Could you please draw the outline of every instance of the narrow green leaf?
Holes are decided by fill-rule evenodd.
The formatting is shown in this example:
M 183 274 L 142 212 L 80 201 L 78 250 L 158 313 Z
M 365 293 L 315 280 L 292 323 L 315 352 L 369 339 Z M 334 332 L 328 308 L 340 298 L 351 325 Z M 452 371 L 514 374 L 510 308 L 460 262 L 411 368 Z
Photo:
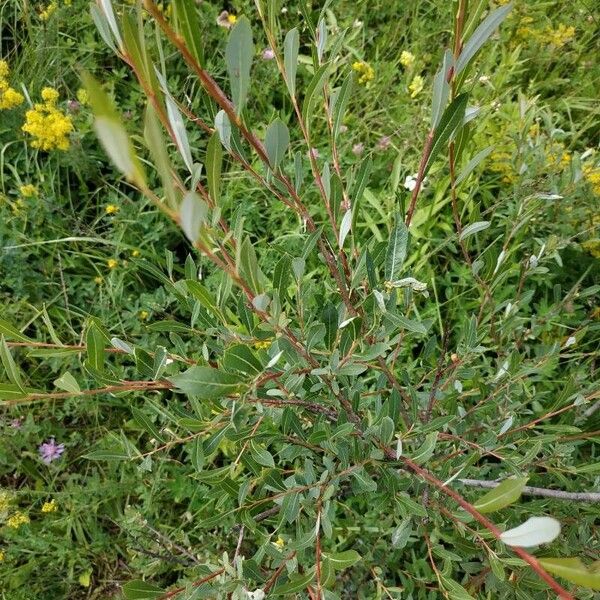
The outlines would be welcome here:
M 276 586 L 271 593 L 272 596 L 280 596 L 284 595 L 289 597 L 289 595 L 304 591 L 314 578 L 314 570 L 311 569 L 308 573 L 301 575 L 289 575 L 290 582 Z
M 104 368 L 106 341 L 105 337 L 96 324 L 91 322 L 87 330 L 86 337 L 87 361 L 91 368 L 99 372 L 103 372 Z
M 267 128 L 265 139 L 265 147 L 270 166 L 274 171 L 278 168 L 288 149 L 290 138 L 288 129 L 285 123 L 280 118 L 276 118 Z
M 95 117 L 94 126 L 101 143 L 114 165 L 124 174 L 127 179 L 139 187 L 145 188 L 145 176 L 140 162 L 135 152 L 130 139 L 110 99 L 97 82 L 89 74 L 84 73 L 82 77 L 86 88 Z
M 215 128 L 219 135 L 220 140 L 223 147 L 229 151 L 231 151 L 231 124 L 227 115 L 224 110 L 220 110 L 215 117 Z
M 328 74 L 329 66 L 328 64 L 324 64 L 317 70 L 307 88 L 302 109 L 302 119 L 308 129 L 310 119 L 308 118 L 314 114 L 313 108 L 320 95 L 323 93 L 323 87 Z
M 455 182 L 455 186 L 459 186 L 473 171 L 493 150 L 493 146 L 490 146 L 477 153 L 461 171 L 457 177 Z
M 150 583 L 140 580 L 134 580 L 136 581 L 131 581 L 123 585 L 123 593 L 126 600 L 154 600 L 165 594 L 164 590 Z
M 20 372 L 13 358 L 9 348 L 5 340 L 4 336 L 0 336 L 0 358 L 8 377 L 9 381 L 15 385 L 20 390 L 24 392 L 23 384 Z
M 419 449 L 415 453 L 412 458 L 413 462 L 417 464 L 423 464 L 427 462 L 432 456 L 434 452 L 436 445 L 438 437 L 438 432 L 432 432 L 427 435 L 425 441 Z
M 194 0 L 173 0 L 172 4 L 174 5 L 176 30 L 183 38 L 189 51 L 198 64 L 202 65 L 204 62 L 201 34 L 201 29 L 197 9 L 197 2 Z
M 219 132 L 214 132 L 211 137 L 207 146 L 206 159 L 207 183 L 209 193 L 215 204 L 219 205 L 223 154 Z
M 54 385 L 58 388 L 75 394 L 79 394 L 81 392 L 79 384 L 70 372 L 66 370 L 66 372 L 54 381 Z
M 477 233 L 486 229 L 490 226 L 490 221 L 481 221 L 479 222 L 471 223 L 463 229 L 459 238 L 461 241 Z
M 266 467 L 275 468 L 275 463 L 273 457 L 267 449 L 260 446 L 254 441 L 251 441 L 250 444 L 251 453 L 254 460 L 259 464 Z
M 512 2 L 499 7 L 491 12 L 476 29 L 471 37 L 465 42 L 462 50 L 456 62 L 455 73 L 458 76 L 461 72 L 469 63 L 512 9 L 513 5 Z
M 225 57 L 231 88 L 233 103 L 239 116 L 245 103 L 250 85 L 250 73 L 254 51 L 254 46 L 252 38 L 252 31 L 250 23 L 247 17 L 243 16 L 238 19 L 229 36 L 226 48 Z
M 334 140 L 336 140 L 340 129 L 347 105 L 352 93 L 354 78 L 354 74 L 351 72 L 346 78 L 340 88 L 332 98 L 333 116 L 333 134 Z
M 284 61 L 285 81 L 291 96 L 295 97 L 296 81 L 296 76 L 298 60 L 299 44 L 299 36 L 298 29 L 294 28 L 287 33 L 284 42 Z
M 579 558 L 549 558 L 538 558 L 539 562 L 545 570 L 566 580 L 581 586 L 596 590 L 600 590 L 600 570 L 592 570 L 585 565 Z
M 446 48 L 440 70 L 436 74 L 434 79 L 432 101 L 432 129 L 435 129 L 438 125 L 448 100 L 450 89 L 450 85 L 448 81 L 448 73 L 453 64 L 453 56 L 450 50 Z
M 187 192 L 182 201 L 179 211 L 179 223 L 184 233 L 193 244 L 199 239 L 201 227 L 206 221 L 208 213 L 208 207 L 202 198 L 196 192 Z
M 506 479 L 495 488 L 480 498 L 474 505 L 478 511 L 485 514 L 499 510 L 515 502 L 520 498 L 522 491 L 528 480 L 528 477 L 523 477 L 519 478 L 514 478 Z
M 464 93 L 456 97 L 444 112 L 435 131 L 431 150 L 424 170 L 425 174 L 441 149 L 445 147 L 453 133 L 462 125 L 468 100 L 468 94 Z
M 475 600 L 474 597 L 470 595 L 464 587 L 457 582 L 441 574 L 441 582 L 450 599 L 451 600 Z
M 238 392 L 240 388 L 240 380 L 238 376 L 208 367 L 200 366 L 194 366 L 184 372 L 167 379 L 176 386 L 177 390 L 187 394 L 196 396 L 202 399 L 215 399 Z
M 100 35 L 107 46 L 115 53 L 117 53 L 117 46 L 115 45 L 110 25 L 104 14 L 98 5 L 94 3 L 90 3 L 90 10 L 92 18 Z
M 100 8 L 102 12 L 119 47 L 119 48 L 123 48 L 123 44 L 122 40 L 117 24 L 114 12 L 112 6 L 111 0 L 99 0 Z
M 139 426 L 150 434 L 152 438 L 156 439 L 159 443 L 164 443 L 165 441 L 158 428 L 145 412 L 135 407 L 131 408 L 133 418 Z
M 248 346 L 241 344 L 237 344 L 228 348 L 225 352 L 222 363 L 223 367 L 229 370 L 239 371 L 248 375 L 255 376 L 263 371 L 263 366 L 252 350 Z
M 259 268 L 255 250 L 249 238 L 246 236 L 240 248 L 238 270 L 245 282 L 249 284 L 251 289 L 254 293 L 259 294 L 263 292 L 263 284 L 264 276 Z
M 193 175 L 194 171 L 192 155 L 186 128 L 180 111 L 175 101 L 167 89 L 163 89 L 165 96 L 167 115 L 176 143 L 177 147 L 184 162 L 189 172 Z
M 33 340 L 20 332 L 20 330 L 15 327 L 8 322 L 0 318 L 0 334 L 4 336 L 7 340 L 15 340 L 19 342 L 28 342 Z
M 331 563 L 332 567 L 336 570 L 342 570 L 351 567 L 363 559 L 360 554 L 354 550 L 348 550 L 343 552 L 331 553 L 324 553 L 324 555 Z
M 343 248 L 344 242 L 348 234 L 350 233 L 352 224 L 352 210 L 347 210 L 345 213 L 340 225 L 339 238 L 339 244 L 340 248 Z
M 396 223 L 390 237 L 387 248 L 385 263 L 385 281 L 391 281 L 398 279 L 407 254 L 409 234 L 408 230 L 400 214 L 396 214 Z

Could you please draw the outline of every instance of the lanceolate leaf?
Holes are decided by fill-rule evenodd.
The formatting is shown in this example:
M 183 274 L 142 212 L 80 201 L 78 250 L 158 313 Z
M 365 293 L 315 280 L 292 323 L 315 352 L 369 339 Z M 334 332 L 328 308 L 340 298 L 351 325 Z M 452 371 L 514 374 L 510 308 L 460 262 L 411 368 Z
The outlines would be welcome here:
M 344 81 L 341 87 L 332 98 L 333 116 L 333 136 L 335 140 L 337 138 L 344 114 L 350 97 L 352 92 L 354 76 L 351 72 Z
M 247 17 L 241 16 L 231 31 L 227 44 L 225 56 L 230 83 L 233 101 L 237 114 L 240 114 L 246 100 L 250 85 L 250 73 L 254 51 L 251 26 Z
M 147 582 L 140 580 L 127 582 L 123 587 L 123 593 L 126 600 L 153 600 L 161 597 L 165 592 L 160 588 Z
M 193 175 L 193 162 L 187 133 L 183 119 L 178 107 L 171 95 L 165 89 L 165 98 L 168 118 L 175 138 L 178 149 L 189 172 Z
M 196 0 L 173 0 L 175 12 L 175 21 L 177 30 L 186 42 L 186 46 L 196 61 L 201 65 L 204 63 L 201 34 L 201 29 L 198 17 L 198 10 Z
M 473 171 L 493 150 L 493 146 L 490 146 L 477 153 L 461 171 L 456 179 L 455 184 L 457 186 L 461 184 Z
M 348 550 L 343 552 L 323 554 L 330 560 L 332 567 L 336 570 L 342 570 L 352 566 L 362 560 L 362 558 L 360 554 L 354 550 Z
M 291 96 L 295 97 L 296 77 L 299 48 L 299 34 L 297 28 L 294 28 L 287 33 L 284 42 L 284 65 L 286 84 Z
M 206 161 L 206 170 L 208 191 L 215 204 L 219 204 L 222 166 L 222 148 L 219 133 L 214 132 L 211 137 L 207 146 Z
M 425 169 L 426 173 L 436 156 L 447 144 L 451 136 L 463 122 L 468 99 L 468 94 L 464 93 L 456 97 L 450 105 L 446 109 L 435 131 L 432 147 Z
M 267 129 L 265 140 L 265 147 L 269 162 L 269 166 L 275 171 L 279 166 L 286 153 L 290 140 L 288 128 L 284 122 L 279 117 L 271 123 Z
M 478 511 L 485 514 L 499 510 L 515 502 L 520 498 L 523 489 L 529 478 L 527 477 L 506 479 L 495 488 L 486 494 L 473 505 Z
M 490 226 L 490 221 L 480 221 L 478 222 L 472 223 L 463 229 L 459 238 L 461 241 L 477 233 L 486 229 Z
M 433 88 L 432 107 L 432 128 L 435 129 L 438 125 L 449 97 L 450 85 L 448 81 L 448 74 L 453 62 L 453 55 L 448 48 L 444 54 L 442 65 L 440 69 L 435 76 Z
M 464 45 L 462 50 L 456 62 L 456 76 L 464 69 L 512 9 L 512 2 L 493 10 L 477 28 L 469 39 Z
M 398 278 L 407 255 L 408 239 L 409 234 L 406 226 L 399 213 L 396 217 L 396 224 L 393 229 L 389 240 L 386 254 L 385 267 L 385 281 L 392 281 Z
M 523 524 L 515 528 L 506 531 L 501 534 L 500 539 L 506 544 L 510 546 L 525 547 L 530 547 L 535 546 L 553 541 L 560 533 L 561 528 L 559 523 L 556 519 L 549 517 L 531 517 Z
M 208 212 L 208 208 L 206 204 L 199 195 L 194 192 L 188 192 L 183 199 L 179 212 L 179 219 L 180 225 L 185 234 L 192 243 L 195 243 L 199 238 L 201 226 L 206 220 Z
M 600 570 L 592 570 L 585 565 L 579 558 L 538 558 L 539 562 L 546 571 L 563 578 L 575 584 L 596 590 L 600 590 Z
M 223 359 L 223 366 L 229 370 L 239 371 L 246 374 L 254 376 L 262 372 L 263 368 L 261 363 L 254 353 L 249 347 L 242 344 L 236 344 L 226 350 Z
M 314 75 L 307 89 L 302 110 L 302 118 L 307 127 L 309 126 L 309 118 L 313 113 L 313 107 L 319 97 L 323 91 L 323 86 L 327 76 L 329 67 L 329 64 L 323 64 Z
M 216 399 L 239 391 L 241 383 L 238 376 L 220 370 L 202 366 L 194 366 L 182 373 L 169 378 L 169 381 L 175 385 L 177 390 L 203 399 Z

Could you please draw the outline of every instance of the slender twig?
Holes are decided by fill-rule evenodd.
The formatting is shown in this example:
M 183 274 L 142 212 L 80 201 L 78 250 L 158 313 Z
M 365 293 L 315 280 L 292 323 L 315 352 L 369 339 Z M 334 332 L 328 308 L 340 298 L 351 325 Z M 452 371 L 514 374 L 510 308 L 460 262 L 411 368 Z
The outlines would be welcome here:
M 275 584 L 278 578 L 284 569 L 287 562 L 292 559 L 296 556 L 296 551 L 294 551 L 284 558 L 281 564 L 277 569 L 273 575 L 265 585 L 263 590 L 267 595 L 271 589 Z
M 198 587 L 207 582 L 217 577 L 222 574 L 226 570 L 223 568 L 221 568 L 209 575 L 192 583 L 191 586 L 194 587 Z M 187 586 L 185 587 L 180 587 L 170 591 L 159 597 L 158 600 L 167 600 L 176 596 L 183 592 L 186 592 Z
M 600 503 L 600 492 L 573 492 L 528 486 L 526 486 L 522 489 L 522 493 L 526 495 L 537 496 L 552 498 L 561 500 Z M 456 480 L 467 486 L 482 488 L 496 488 L 502 481 L 492 481 L 472 479 L 461 479 Z

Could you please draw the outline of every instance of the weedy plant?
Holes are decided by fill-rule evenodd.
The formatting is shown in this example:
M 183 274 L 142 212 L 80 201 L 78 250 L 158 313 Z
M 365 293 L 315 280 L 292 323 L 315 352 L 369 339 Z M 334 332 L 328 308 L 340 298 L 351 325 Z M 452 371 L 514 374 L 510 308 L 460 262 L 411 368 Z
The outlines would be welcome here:
M 251 76 L 256 33 L 247 17 L 236 18 L 227 38 L 223 70 L 209 71 L 195 0 L 173 0 L 167 13 L 150 0 L 116 11 L 109 0 L 98 0 L 91 13 L 104 41 L 131 68 L 148 100 L 143 130 L 130 137 L 107 93 L 89 74 L 83 76 L 95 117 L 95 129 L 108 155 L 130 184 L 182 229 L 197 254 L 186 259 L 183 279 L 140 259 L 139 264 L 161 282 L 190 323 L 168 320 L 157 324 L 174 346 L 144 347 L 112 336 L 100 321 L 91 318 L 80 347 L 91 388 L 67 371 L 57 381 L 58 393 L 27 390 L 11 355 L 11 347 L 37 345 L 19 331 L 3 323 L 2 359 L 11 381 L 1 388 L 9 403 L 92 394 L 134 394 L 145 399 L 143 408 L 132 407 L 132 417 L 153 448 L 147 453 L 125 434 L 110 433 L 86 455 L 92 461 L 140 461 L 141 471 L 152 471 L 159 455 L 182 446 L 196 486 L 195 513 L 186 516 L 190 534 L 210 541 L 204 554 L 187 556 L 189 563 L 161 566 L 148 573 L 161 581 L 137 580 L 124 584 L 125 598 L 414 597 L 470 598 L 481 587 L 483 597 L 502 595 L 575 597 L 553 578 L 600 590 L 600 574 L 577 558 L 536 557 L 525 549 L 551 543 L 560 536 L 560 523 L 536 503 L 521 526 L 505 510 L 500 526 L 487 515 L 516 504 L 523 494 L 598 503 L 598 494 L 527 487 L 528 471 L 541 447 L 536 439 L 523 454 L 504 460 L 498 448 L 518 446 L 536 424 L 555 412 L 532 418 L 526 378 L 534 373 L 542 389 L 570 345 L 550 341 L 530 355 L 518 351 L 530 336 L 549 336 L 547 320 L 517 314 L 534 298 L 536 276 L 542 277 L 556 247 L 509 265 L 513 238 L 522 239 L 539 204 L 557 198 L 533 194 L 513 212 L 500 210 L 505 226 L 485 248 L 476 240 L 493 224 L 494 206 L 482 214 L 461 205 L 472 175 L 493 149 L 472 147 L 478 112 L 469 102 L 477 56 L 512 8 L 510 3 L 486 12 L 488 2 L 455 1 L 453 37 L 434 79 L 430 122 L 410 195 L 397 194 L 383 243 L 374 239 L 360 212 L 372 210 L 362 199 L 371 174 L 371 159 L 348 161 L 338 147 L 344 116 L 366 67 L 352 70 L 340 54 L 345 32 L 329 27 L 325 8 L 317 15 L 300 1 L 301 24 L 283 33 L 277 3 L 256 0 L 257 20 L 280 75 L 281 107 L 267 124 L 250 101 L 261 89 Z M 239 168 L 274 205 L 282 205 L 299 225 L 257 239 L 246 229 L 240 205 L 254 198 L 224 195 L 225 172 Z M 413 229 L 425 179 L 447 177 L 454 231 L 424 255 Z M 438 298 L 434 275 L 447 267 L 441 252 L 450 248 L 463 266 L 459 294 Z M 570 408 L 584 406 L 599 396 L 592 381 L 578 381 L 563 392 Z M 185 93 L 170 87 L 169 64 L 182 60 L 190 70 Z M 506 394 L 523 394 L 523 423 L 503 413 Z M 556 299 L 557 310 L 594 294 L 576 286 Z M 422 539 L 423 556 L 404 564 L 403 549 L 414 536 Z M 489 474 L 490 463 L 502 481 L 464 478 L 476 469 Z M 507 298 L 504 281 L 517 275 L 517 295 Z M 468 486 L 493 489 L 468 501 Z M 191 146 L 187 135 L 199 127 L 203 143 Z M 432 567 L 438 585 L 426 584 L 422 570 Z M 311 59 L 298 73 L 301 46 Z M 144 529 L 137 516 L 131 516 L 125 526 Z

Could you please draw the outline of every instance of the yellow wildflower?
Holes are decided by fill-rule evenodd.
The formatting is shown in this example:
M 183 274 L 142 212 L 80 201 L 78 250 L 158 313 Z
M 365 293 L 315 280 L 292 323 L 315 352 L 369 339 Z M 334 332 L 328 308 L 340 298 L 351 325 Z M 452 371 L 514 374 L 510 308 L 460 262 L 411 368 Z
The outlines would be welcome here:
M 233 14 L 230 14 L 227 10 L 223 10 L 218 16 L 216 20 L 217 24 L 222 27 L 229 29 L 237 22 L 237 16 Z
M 56 0 L 53 0 L 40 12 L 39 17 L 42 21 L 48 21 L 52 15 L 58 8 L 58 4 Z
M 281 550 L 284 546 L 285 544 L 285 540 L 280 536 L 278 536 L 277 540 L 274 542 L 272 542 L 274 546 Z
M 415 61 L 415 57 L 411 52 L 404 50 L 401 52 L 400 59 L 400 64 L 406 68 L 410 68 L 414 63 Z
M 269 340 L 260 340 L 254 343 L 254 348 L 257 349 L 266 349 L 270 347 L 271 345 L 271 341 Z
M 547 29 L 544 37 L 547 39 L 550 44 L 556 48 L 560 48 L 573 40 L 575 36 L 575 28 L 572 26 L 567 26 L 563 24 L 560 24 L 557 29 Z
M 58 510 L 58 506 L 55 499 L 53 499 L 49 502 L 45 502 L 42 507 L 41 510 L 42 513 L 50 513 L 55 512 Z
M 115 269 L 118 265 L 118 261 L 115 259 L 112 258 L 107 260 L 107 265 L 110 270 Z
M 582 247 L 594 257 L 596 258 L 600 258 L 600 239 L 592 239 L 594 240 L 589 240 L 582 243 Z
M 490 165 L 490 170 L 501 175 L 502 177 L 502 182 L 507 183 L 515 182 L 516 176 L 512 165 L 511 156 L 508 152 L 502 151 L 492 152 L 490 156 L 491 160 Z
M 582 168 L 584 178 L 590 185 L 594 194 L 600 196 L 600 167 L 595 167 L 591 164 L 587 164 Z
M 35 138 L 31 141 L 31 146 L 45 151 L 49 151 L 54 149 L 67 150 L 70 144 L 69 135 L 73 130 L 72 118 L 60 111 L 56 106 L 59 95 L 55 88 L 45 87 L 41 94 L 45 104 L 36 103 L 33 109 L 26 111 L 26 121 L 21 129 Z
M 4 551 L 1 551 L 0 549 L 0 562 L 3 562 L 5 559 L 5 555 Z
M 117 205 L 111 204 L 110 204 L 105 207 L 105 213 L 108 215 L 112 215 L 118 213 L 120 209 Z
M 149 317 L 149 312 L 145 310 L 141 310 L 139 314 L 139 318 L 144 321 L 148 319 Z
M 358 83 L 365 85 L 369 82 L 374 79 L 375 73 L 373 68 L 367 63 L 363 61 L 357 61 L 352 64 L 352 69 L 359 74 Z
M 132 257 L 136 258 L 140 256 L 140 254 L 141 254 L 139 249 L 134 249 L 132 252 Z
M 37 196 L 38 192 L 37 187 L 32 184 L 26 184 L 21 186 L 20 185 L 19 191 L 22 196 L 27 198 Z
M 19 511 L 17 511 L 8 519 L 6 523 L 10 528 L 17 529 L 21 527 L 21 525 L 28 524 L 30 521 L 29 517 L 23 513 Z
M 77 99 L 81 105 L 86 105 L 89 101 L 89 96 L 87 90 L 83 88 L 81 88 L 77 91 L 76 96 Z
M 7 512 L 8 508 L 10 507 L 11 501 L 11 496 L 6 491 L 2 490 L 0 490 L 0 515 Z
M 227 17 L 228 22 L 233 25 L 234 24 L 237 22 L 237 16 L 233 14 L 229 14 Z
M 13 108 L 21 104 L 24 100 L 24 96 L 14 89 L 10 87 L 7 79 L 10 71 L 7 62 L 3 60 L 0 60 L 0 110 L 9 109 Z
M 104 280 L 103 277 L 99 276 L 97 276 L 94 278 L 94 282 L 98 285 L 100 285 L 102 284 Z
M 0 60 L 0 79 L 6 79 L 10 73 L 8 63 L 4 60 Z
M 408 89 L 410 93 L 411 98 L 415 98 L 423 89 L 424 85 L 424 80 L 422 76 L 418 75 L 413 78 L 411 83 L 409 84 Z

